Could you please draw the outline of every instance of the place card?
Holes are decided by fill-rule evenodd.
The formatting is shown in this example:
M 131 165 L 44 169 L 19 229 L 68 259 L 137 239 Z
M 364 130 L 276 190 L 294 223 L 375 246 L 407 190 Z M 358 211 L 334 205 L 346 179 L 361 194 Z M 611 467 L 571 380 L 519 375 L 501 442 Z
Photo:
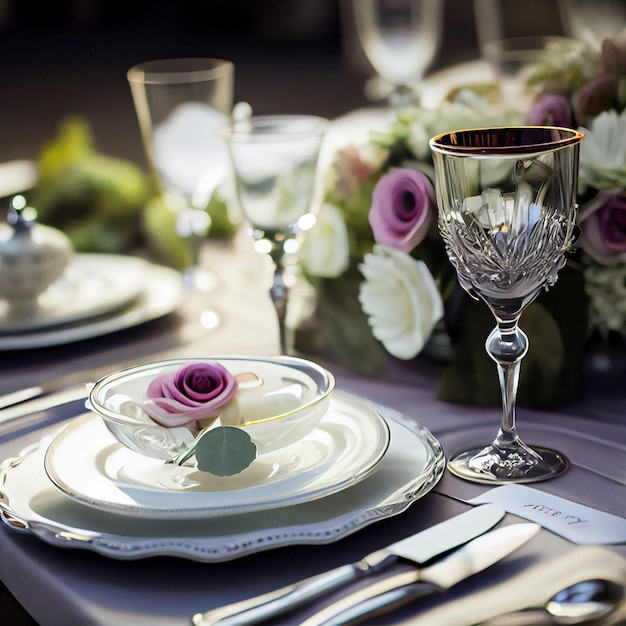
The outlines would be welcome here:
M 626 519 L 524 485 L 512 484 L 495 488 L 469 501 L 471 504 L 497 503 L 510 513 L 540 524 L 543 527 L 577 544 L 626 544 Z

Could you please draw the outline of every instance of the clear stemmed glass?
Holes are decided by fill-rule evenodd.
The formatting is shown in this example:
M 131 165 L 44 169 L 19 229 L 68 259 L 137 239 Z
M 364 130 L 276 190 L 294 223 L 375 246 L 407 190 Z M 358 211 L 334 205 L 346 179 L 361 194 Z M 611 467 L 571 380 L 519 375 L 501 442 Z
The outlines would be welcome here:
M 199 259 L 199 245 L 210 229 L 210 218 L 206 208 L 215 190 L 225 177 L 230 163 L 226 146 L 220 131 L 229 122 L 233 104 L 234 66 L 230 61 L 207 58 L 181 58 L 151 61 L 132 67 L 127 74 L 145 148 L 150 165 L 162 189 L 166 202 L 177 210 L 176 234 L 190 242 L 191 266 L 184 271 L 185 282 L 198 290 L 209 291 L 214 283 L 214 278 L 207 270 L 201 269 Z
M 449 460 L 448 467 L 456 475 L 475 482 L 490 483 L 534 482 L 558 475 L 567 469 L 569 461 L 559 452 L 541 447 L 532 448 L 521 441 L 516 431 L 515 406 L 520 365 L 528 346 L 527 336 L 517 327 L 523 310 L 542 290 L 554 284 L 558 273 L 565 263 L 565 253 L 575 240 L 576 198 L 579 146 L 583 136 L 576 130 L 552 127 L 510 127 L 506 128 L 461 130 L 436 136 L 430 143 L 434 159 L 440 231 L 462 287 L 471 295 L 484 301 L 496 318 L 497 325 L 486 340 L 486 350 L 497 365 L 502 394 L 503 414 L 499 434 L 489 446 L 461 452 Z
M 441 41 L 443 5 L 442 0 L 353 0 L 352 4 L 358 37 L 365 54 L 380 78 L 391 86 L 389 101 L 392 107 L 400 108 L 419 100 L 418 93 L 419 82 L 435 58 Z
M 278 318 L 281 354 L 288 353 L 285 322 L 289 289 L 289 278 L 286 272 L 290 264 L 295 264 L 302 236 L 315 222 L 314 216 L 319 204 L 317 178 L 319 153 L 328 123 L 323 117 L 304 115 L 269 115 L 253 117 L 233 123 L 226 130 L 232 161 L 238 201 L 255 241 L 255 250 L 269 255 L 274 264 L 274 275 L 270 293 Z

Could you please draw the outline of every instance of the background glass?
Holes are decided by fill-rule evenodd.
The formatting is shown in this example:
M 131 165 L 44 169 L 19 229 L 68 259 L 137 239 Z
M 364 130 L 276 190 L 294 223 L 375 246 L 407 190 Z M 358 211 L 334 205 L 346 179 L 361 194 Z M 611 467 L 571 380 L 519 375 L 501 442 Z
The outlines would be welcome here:
M 595 47 L 599 48 L 604 38 L 609 37 L 614 38 L 626 35 L 626 2 L 622 0 L 557 0 L 562 19 L 565 32 L 570 37 L 584 41 Z
M 287 269 L 296 262 L 301 240 L 305 232 L 315 224 L 314 214 L 319 207 L 318 158 L 328 121 L 322 117 L 302 115 L 271 115 L 254 117 L 233 123 L 226 131 L 233 164 L 236 190 L 239 206 L 250 227 L 257 251 L 269 255 L 274 265 L 274 276 L 270 294 L 278 317 L 281 354 L 288 353 L 285 322 L 290 279 Z
M 163 191 L 165 201 L 177 210 L 176 234 L 188 241 L 191 248 L 191 265 L 183 274 L 188 285 L 201 290 L 210 290 L 214 283 L 213 275 L 199 267 L 199 245 L 210 229 L 210 216 L 205 210 L 215 190 L 227 174 L 230 163 L 226 146 L 220 131 L 229 121 L 233 105 L 234 67 L 230 61 L 207 58 L 183 58 L 151 61 L 132 67 L 127 74 L 145 148 L 149 162 Z
M 521 362 L 528 349 L 528 339 L 518 326 L 523 310 L 543 290 L 556 282 L 558 272 L 565 263 L 565 253 L 574 244 L 577 209 L 576 200 L 579 146 L 583 136 L 576 130 L 548 127 L 513 127 L 492 129 L 462 130 L 434 137 L 430 142 L 435 166 L 439 227 L 449 257 L 456 269 L 459 283 L 471 296 L 485 302 L 498 323 L 485 342 L 487 353 L 496 362 L 502 394 L 503 414 L 499 433 L 491 444 L 456 454 L 448 463 L 449 470 L 462 478 L 483 483 L 510 483 L 538 481 L 561 474 L 568 468 L 567 459 L 559 452 L 541 447 L 531 448 L 519 438 L 516 428 L 515 404 Z
M 419 82 L 436 57 L 440 45 L 443 19 L 443 2 L 439 0 L 353 0 L 352 4 L 356 25 L 357 34 L 365 55 L 380 78 L 392 87 L 389 98 L 391 106 L 404 106 L 418 100 Z

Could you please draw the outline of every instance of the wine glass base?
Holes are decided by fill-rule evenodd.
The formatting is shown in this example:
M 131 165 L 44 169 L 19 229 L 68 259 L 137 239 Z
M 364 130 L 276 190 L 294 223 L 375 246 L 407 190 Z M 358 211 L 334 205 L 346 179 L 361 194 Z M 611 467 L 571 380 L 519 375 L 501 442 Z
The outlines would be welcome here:
M 548 448 L 532 446 L 532 451 L 538 456 L 530 458 L 523 454 L 508 452 L 504 459 L 501 450 L 490 446 L 457 453 L 448 461 L 447 466 L 450 472 L 463 479 L 473 482 L 487 484 L 504 484 L 537 482 L 553 478 L 562 474 L 569 468 L 569 462 L 567 458 L 557 451 Z

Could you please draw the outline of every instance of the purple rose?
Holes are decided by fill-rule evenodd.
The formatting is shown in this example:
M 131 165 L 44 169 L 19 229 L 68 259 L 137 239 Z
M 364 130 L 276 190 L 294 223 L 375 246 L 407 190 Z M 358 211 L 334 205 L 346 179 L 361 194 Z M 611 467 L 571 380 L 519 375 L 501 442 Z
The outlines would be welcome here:
M 220 414 L 221 408 L 236 394 L 238 383 L 234 376 L 219 363 L 211 362 L 193 362 L 177 370 L 165 373 L 152 380 L 146 392 L 148 399 L 142 406 L 143 410 L 156 422 L 165 427 L 177 427 L 189 424 L 200 419 L 215 418 Z
M 546 94 L 539 99 L 531 108 L 527 115 L 527 122 L 532 125 L 540 125 L 570 127 L 573 122 L 572 114 L 568 100 L 565 96 L 558 94 Z
M 392 170 L 381 178 L 374 189 L 372 197 L 372 203 L 369 214 L 369 220 L 376 242 L 408 253 L 421 242 L 433 221 L 435 213 L 435 194 L 433 186 L 428 177 L 418 170 L 407 168 L 400 168 Z
M 613 265 L 626 260 L 626 193 L 617 193 L 609 196 L 582 220 L 581 225 L 582 230 L 581 243 L 582 248 L 595 260 L 606 265 Z
M 606 75 L 598 77 L 583 85 L 573 93 L 571 101 L 573 112 L 577 121 L 578 125 L 587 126 L 590 122 L 594 118 L 604 111 L 613 108 L 617 96 L 618 82 L 614 77 Z
M 610 75 L 617 77 L 623 76 L 626 72 L 626 42 L 622 37 L 614 38 L 605 37 L 603 41 L 601 47 L 600 63 L 603 74 Z

